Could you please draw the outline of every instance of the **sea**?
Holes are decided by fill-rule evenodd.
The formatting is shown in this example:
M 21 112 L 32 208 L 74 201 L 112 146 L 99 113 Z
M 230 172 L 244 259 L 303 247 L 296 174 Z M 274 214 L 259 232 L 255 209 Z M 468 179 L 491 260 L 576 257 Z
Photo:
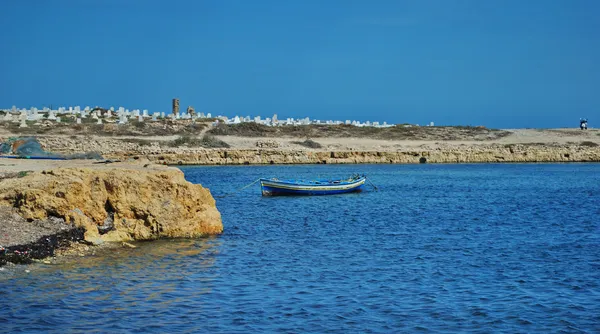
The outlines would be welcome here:
M 5 267 L 0 272 L 0 333 L 423 333 L 600 333 L 600 164 L 563 164 L 474 164 L 206 166 L 181 167 L 187 179 L 210 189 L 222 215 L 224 234 L 188 240 L 180 239 L 136 243 L 137 248 L 119 248 L 61 263 Z M 356 173 L 366 174 L 369 181 L 362 193 L 307 197 L 262 197 L 257 179 L 263 177 L 312 179 L 346 177 Z

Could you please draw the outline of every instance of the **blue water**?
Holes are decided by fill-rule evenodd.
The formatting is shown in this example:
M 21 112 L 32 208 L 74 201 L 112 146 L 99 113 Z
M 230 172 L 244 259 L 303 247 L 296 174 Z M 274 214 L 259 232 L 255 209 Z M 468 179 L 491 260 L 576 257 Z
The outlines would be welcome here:
M 188 180 L 209 187 L 214 196 L 226 195 L 261 177 L 347 176 L 355 172 L 366 173 L 379 190 L 368 187 L 364 193 L 316 197 L 261 197 L 258 184 L 216 201 L 226 230 L 221 236 L 191 240 L 168 240 L 136 244 L 140 247 L 111 251 L 57 265 L 37 265 L 0 270 L 0 332 L 158 332 L 245 333 L 262 332 L 313 333 L 398 333 L 409 332 L 600 333 L 600 164 L 495 164 L 491 165 L 335 165 L 204 167 L 183 168 Z

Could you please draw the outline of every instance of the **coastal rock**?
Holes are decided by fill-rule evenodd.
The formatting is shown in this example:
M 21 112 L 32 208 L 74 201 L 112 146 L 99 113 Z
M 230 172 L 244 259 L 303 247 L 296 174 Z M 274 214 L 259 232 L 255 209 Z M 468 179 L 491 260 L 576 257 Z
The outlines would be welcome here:
M 221 218 L 209 190 L 186 181 L 183 172 L 174 168 L 120 168 L 115 166 L 110 168 L 62 168 L 30 173 L 23 177 L 3 180 L 0 184 L 0 205 L 13 206 L 20 215 L 29 220 L 58 217 L 76 226 L 85 228 L 85 239 L 91 242 L 145 240 L 166 237 L 192 237 L 221 233 L 223 229 Z
M 270 164 L 352 164 L 361 163 L 380 164 L 384 163 L 405 164 L 412 164 L 421 163 L 425 157 L 428 163 L 486 163 L 509 162 L 596 162 L 600 161 L 600 147 L 564 146 L 546 146 L 514 145 L 507 147 L 500 145 L 481 146 L 424 150 L 424 149 L 388 151 L 315 151 L 267 149 L 229 149 L 225 150 L 213 149 L 189 150 L 164 150 L 156 152 L 123 152 L 109 156 L 112 158 L 124 160 L 135 158 L 139 159 L 144 158 L 157 163 L 166 164 L 225 165 Z
M 273 140 L 258 140 L 256 143 L 256 147 L 263 148 L 277 148 L 279 147 L 279 143 L 277 141 Z
M 244 147 L 218 148 L 188 147 L 176 147 L 158 144 L 159 140 L 131 139 L 122 139 L 98 137 L 86 139 L 47 136 L 37 138 L 49 151 L 65 154 L 71 154 L 83 152 L 99 152 L 106 158 L 124 160 L 146 158 L 153 162 L 161 164 L 235 165 L 256 164 L 290 164 L 307 163 L 314 164 L 391 163 L 420 163 L 425 156 L 427 163 L 545 162 L 600 162 L 600 132 L 580 132 L 554 131 L 548 130 L 544 133 L 546 142 L 512 143 L 473 142 L 466 144 L 451 141 L 425 142 L 419 147 L 404 145 L 402 141 L 380 141 L 383 145 L 373 145 L 360 148 L 351 148 L 353 138 L 340 138 L 335 144 L 323 145 L 329 149 L 297 149 L 286 145 L 283 139 L 264 139 L 246 138 L 238 143 L 252 143 Z M 567 135 L 575 142 L 548 142 Z M 533 131 L 527 135 L 535 137 L 541 131 Z M 519 141 L 520 136 L 514 135 L 511 140 Z

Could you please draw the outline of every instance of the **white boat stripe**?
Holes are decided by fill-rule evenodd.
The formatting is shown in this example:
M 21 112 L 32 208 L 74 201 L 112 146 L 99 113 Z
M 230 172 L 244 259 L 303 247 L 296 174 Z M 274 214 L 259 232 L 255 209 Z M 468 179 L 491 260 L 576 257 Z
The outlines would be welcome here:
M 364 184 L 365 180 L 364 179 L 356 183 L 344 185 L 322 186 L 323 185 L 308 186 L 290 185 L 286 185 L 278 183 L 274 183 L 266 181 L 261 181 L 261 186 L 265 186 L 275 188 L 295 190 L 311 190 L 315 191 L 322 190 L 343 190 L 355 188 Z

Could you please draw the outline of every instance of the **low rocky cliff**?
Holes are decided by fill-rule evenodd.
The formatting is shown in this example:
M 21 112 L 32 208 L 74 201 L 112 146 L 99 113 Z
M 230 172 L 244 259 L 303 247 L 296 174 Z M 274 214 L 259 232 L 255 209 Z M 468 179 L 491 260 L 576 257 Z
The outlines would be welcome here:
M 45 220 L 53 217 L 62 219 L 67 223 L 85 229 L 84 237 L 89 242 L 145 240 L 167 237 L 192 237 L 221 233 L 223 229 L 221 218 L 209 190 L 185 180 L 183 173 L 179 169 L 149 165 L 132 167 L 113 165 L 94 168 L 60 168 L 31 172 L 24 176 L 6 179 L 0 181 L 0 205 L 14 208 L 18 214 L 29 221 Z
M 265 164 L 344 164 L 367 163 L 383 164 L 432 163 L 480 163 L 513 162 L 596 162 L 600 161 L 600 147 L 567 146 L 542 146 L 520 145 L 499 146 L 455 147 L 436 149 L 410 149 L 394 151 L 331 151 L 297 150 L 230 149 L 224 150 L 213 149 L 195 150 L 171 150 L 149 151 L 142 150 L 109 154 L 110 157 L 122 159 L 141 158 L 146 158 L 157 163 L 172 164 L 224 165 Z
M 297 164 L 306 163 L 310 164 L 323 163 L 331 164 L 376 163 L 476 163 L 501 162 L 600 162 L 600 144 L 591 141 L 567 143 L 492 143 L 462 144 L 458 142 L 449 142 L 425 144 L 420 147 L 404 147 L 380 149 L 337 149 L 329 148 L 309 149 L 260 147 L 252 149 L 244 148 L 167 147 L 159 145 L 158 141 L 150 142 L 149 146 L 110 138 L 98 138 L 86 140 L 79 140 L 70 138 L 42 137 L 40 141 L 49 151 L 71 154 L 82 152 L 97 151 L 107 158 L 126 160 L 131 159 L 145 159 L 162 164 L 233 165 L 254 164 Z M 402 145 L 402 142 L 389 142 L 388 145 Z M 257 143 L 262 140 L 251 139 Z

